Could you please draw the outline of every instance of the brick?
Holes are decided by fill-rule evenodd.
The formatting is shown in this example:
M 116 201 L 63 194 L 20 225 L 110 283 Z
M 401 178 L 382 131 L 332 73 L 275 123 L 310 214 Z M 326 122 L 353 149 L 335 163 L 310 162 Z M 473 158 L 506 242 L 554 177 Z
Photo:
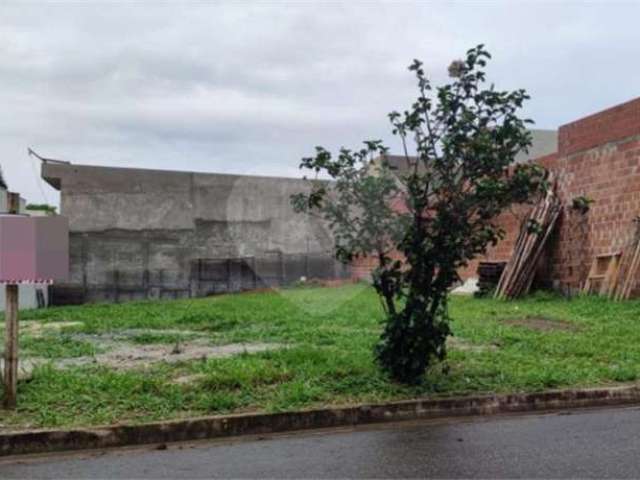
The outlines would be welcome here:
M 536 162 L 554 172 L 558 181 L 558 193 L 565 207 L 557 228 L 549 243 L 548 260 L 549 280 L 576 288 L 583 284 L 594 254 L 608 253 L 619 249 L 632 238 L 634 229 L 633 219 L 640 214 L 640 98 L 559 127 L 559 152 L 539 158 Z M 505 213 L 498 218 L 498 225 L 505 230 L 505 238 L 495 247 L 489 249 L 484 259 L 498 261 L 508 260 L 512 252 L 521 222 L 530 207 L 517 206 L 512 209 L 515 214 Z M 586 216 L 582 217 L 570 209 L 573 198 L 583 195 L 592 198 L 595 202 Z M 459 272 L 464 279 L 475 275 L 476 260 Z M 356 264 L 359 274 L 373 267 L 374 263 L 360 263 Z

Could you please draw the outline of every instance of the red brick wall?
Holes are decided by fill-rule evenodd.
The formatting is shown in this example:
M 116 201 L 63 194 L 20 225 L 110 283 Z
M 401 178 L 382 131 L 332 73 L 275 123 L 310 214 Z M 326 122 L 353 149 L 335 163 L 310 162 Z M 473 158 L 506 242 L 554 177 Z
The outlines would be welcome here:
M 632 239 L 635 226 L 633 221 L 640 213 L 640 98 L 561 127 L 559 131 L 559 157 L 552 169 L 560 177 L 559 194 L 565 206 L 561 221 L 550 250 L 550 277 L 558 287 L 575 289 L 580 287 L 585 279 L 594 256 L 622 250 Z M 573 199 L 582 195 L 592 198 L 594 202 L 588 214 L 582 216 L 570 208 Z
M 494 247 L 489 248 L 487 255 L 474 261 L 466 268 L 460 272 L 460 276 L 464 279 L 475 277 L 477 276 L 477 266 L 480 261 L 488 261 L 505 262 L 509 260 L 512 254 L 519 232 L 522 223 L 531 209 L 529 205 L 526 204 L 522 205 L 514 205 L 498 217 L 497 224 L 505 231 L 505 237 Z M 550 169 L 554 169 L 559 156 L 555 153 L 539 158 L 536 162 Z
M 574 290 L 582 286 L 595 255 L 620 251 L 631 241 L 635 227 L 633 221 L 640 213 L 640 98 L 560 127 L 559 132 L 559 153 L 536 160 L 554 173 L 558 180 L 558 194 L 564 206 L 559 223 L 549 245 L 545 268 L 545 279 L 559 289 Z M 508 234 L 506 240 L 486 256 L 491 260 L 508 260 L 519 228 L 518 223 L 505 219 L 503 225 Z M 582 215 L 571 208 L 573 198 L 583 195 L 594 200 L 590 210 L 586 215 Z M 469 276 L 474 274 L 468 270 L 463 273 Z
M 459 273 L 462 279 L 477 277 L 477 269 L 479 261 L 495 261 L 497 262 L 508 261 L 511 256 L 519 231 L 520 225 L 526 216 L 530 208 L 529 206 L 514 205 L 514 206 L 500 215 L 497 220 L 497 224 L 505 231 L 505 237 L 494 247 L 489 248 L 486 256 L 478 258 L 471 262 L 466 268 L 462 269 Z
M 558 181 L 558 193 L 564 206 L 556 231 L 550 240 L 544 271 L 545 280 L 559 289 L 579 289 L 585 280 L 594 255 L 620 251 L 631 240 L 634 230 L 633 220 L 640 214 L 640 98 L 639 98 L 559 127 L 559 149 L 557 153 L 535 160 L 556 174 Z M 500 216 L 499 222 L 507 233 L 505 239 L 489 251 L 485 258 L 494 261 L 505 261 L 509 259 L 522 221 L 529 207 L 515 207 Z M 579 196 L 586 196 L 594 200 L 589 212 L 584 216 L 571 209 L 572 200 Z M 362 260 L 353 266 L 356 273 L 361 279 L 372 266 L 372 261 Z M 462 278 L 475 277 L 478 259 L 461 272 Z
M 352 278 L 359 280 L 369 280 L 371 272 L 377 265 L 375 258 L 371 257 L 362 257 L 354 260 L 351 265 L 352 269 Z
M 573 154 L 602 146 L 607 143 L 619 141 L 640 134 L 640 97 L 627 102 L 588 116 L 560 127 L 559 132 L 559 153 L 565 157 Z

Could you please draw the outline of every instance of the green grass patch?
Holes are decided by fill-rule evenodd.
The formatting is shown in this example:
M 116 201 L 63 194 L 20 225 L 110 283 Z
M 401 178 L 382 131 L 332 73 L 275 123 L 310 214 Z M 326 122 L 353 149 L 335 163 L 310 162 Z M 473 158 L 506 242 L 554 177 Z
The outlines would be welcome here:
M 587 386 L 636 381 L 640 373 L 640 329 L 638 322 L 639 301 L 614 303 L 598 297 L 582 297 L 568 300 L 548 294 L 537 294 L 516 303 L 457 296 L 450 301 L 451 326 L 459 342 L 450 350 L 446 362 L 435 366 L 420 386 L 408 387 L 392 383 L 375 365 L 372 351 L 381 331 L 383 318 L 377 297 L 370 288 L 352 285 L 339 288 L 303 288 L 280 291 L 227 295 L 202 299 L 56 308 L 24 312 L 21 318 L 44 322 L 78 321 L 83 323 L 73 330 L 85 334 L 123 332 L 134 329 L 151 329 L 126 340 L 135 343 L 174 343 L 198 336 L 218 344 L 245 342 L 272 342 L 286 345 L 283 349 L 224 358 L 191 361 L 178 364 L 158 364 L 142 371 L 120 370 L 89 366 L 57 370 L 49 366 L 35 370 L 32 380 L 19 383 L 19 410 L 14 414 L 0 413 L 0 424 L 17 427 L 32 426 L 93 425 L 117 422 L 136 422 L 199 415 L 246 411 L 281 411 L 332 404 L 383 401 L 425 396 L 534 391 L 575 386 Z M 75 339 L 69 332 L 22 339 L 24 351 L 54 359 L 92 354 L 92 344 Z
M 94 356 L 99 350 L 95 345 L 89 342 L 78 340 L 73 338 L 67 334 L 54 335 L 50 334 L 45 336 L 37 337 L 24 336 L 20 338 L 20 343 L 19 347 L 23 355 L 53 359 L 82 357 L 85 356 Z

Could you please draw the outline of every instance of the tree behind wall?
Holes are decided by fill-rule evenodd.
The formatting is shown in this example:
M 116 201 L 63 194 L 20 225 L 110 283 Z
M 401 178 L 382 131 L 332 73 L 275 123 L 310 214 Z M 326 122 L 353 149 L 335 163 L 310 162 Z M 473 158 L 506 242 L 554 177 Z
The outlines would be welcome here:
M 298 211 L 320 212 L 330 224 L 335 235 L 337 256 L 345 260 L 372 255 L 378 261 L 372 280 L 386 313 L 386 324 L 375 353 L 379 364 L 396 380 L 411 384 L 420 382 L 429 366 L 446 356 L 446 337 L 451 334 L 447 309 L 448 291 L 459 279 L 457 271 L 505 235 L 495 218 L 513 202 L 526 202 L 544 183 L 544 169 L 530 164 L 513 166 L 515 156 L 532 144 L 526 125 L 533 122 L 519 118 L 518 113 L 528 96 L 524 90 L 498 91 L 493 86 L 485 87 L 485 67 L 489 54 L 481 45 L 468 51 L 465 60 L 454 61 L 449 68 L 451 82 L 433 89 L 420 61 L 415 60 L 409 69 L 417 78 L 418 97 L 408 110 L 389 114 L 394 134 L 399 137 L 404 152 L 402 162 L 393 166 L 385 159 L 386 149 L 379 140 L 366 142 L 363 149 L 355 151 L 342 149 L 336 159 L 325 149 L 318 147 L 314 157 L 302 159 L 301 168 L 324 173 L 335 180 L 333 187 L 317 183 L 310 195 L 298 195 L 292 200 Z M 375 168 L 371 168 L 371 158 L 381 156 Z
M 0 188 L 5 189 L 3 190 L 8 190 L 8 187 L 4 179 L 2 168 L 0 166 Z

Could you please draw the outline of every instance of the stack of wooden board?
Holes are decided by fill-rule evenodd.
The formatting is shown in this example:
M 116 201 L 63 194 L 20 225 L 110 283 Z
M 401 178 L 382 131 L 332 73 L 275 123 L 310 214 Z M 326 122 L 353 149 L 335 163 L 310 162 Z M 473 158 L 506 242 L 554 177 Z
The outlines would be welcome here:
M 516 298 L 528 292 L 535 276 L 537 266 L 544 250 L 545 245 L 552 231 L 561 211 L 561 204 L 555 192 L 555 183 L 550 175 L 548 182 L 550 186 L 537 204 L 529 214 L 521 226 L 520 232 L 511 258 L 504 269 L 494 297 L 504 299 Z

